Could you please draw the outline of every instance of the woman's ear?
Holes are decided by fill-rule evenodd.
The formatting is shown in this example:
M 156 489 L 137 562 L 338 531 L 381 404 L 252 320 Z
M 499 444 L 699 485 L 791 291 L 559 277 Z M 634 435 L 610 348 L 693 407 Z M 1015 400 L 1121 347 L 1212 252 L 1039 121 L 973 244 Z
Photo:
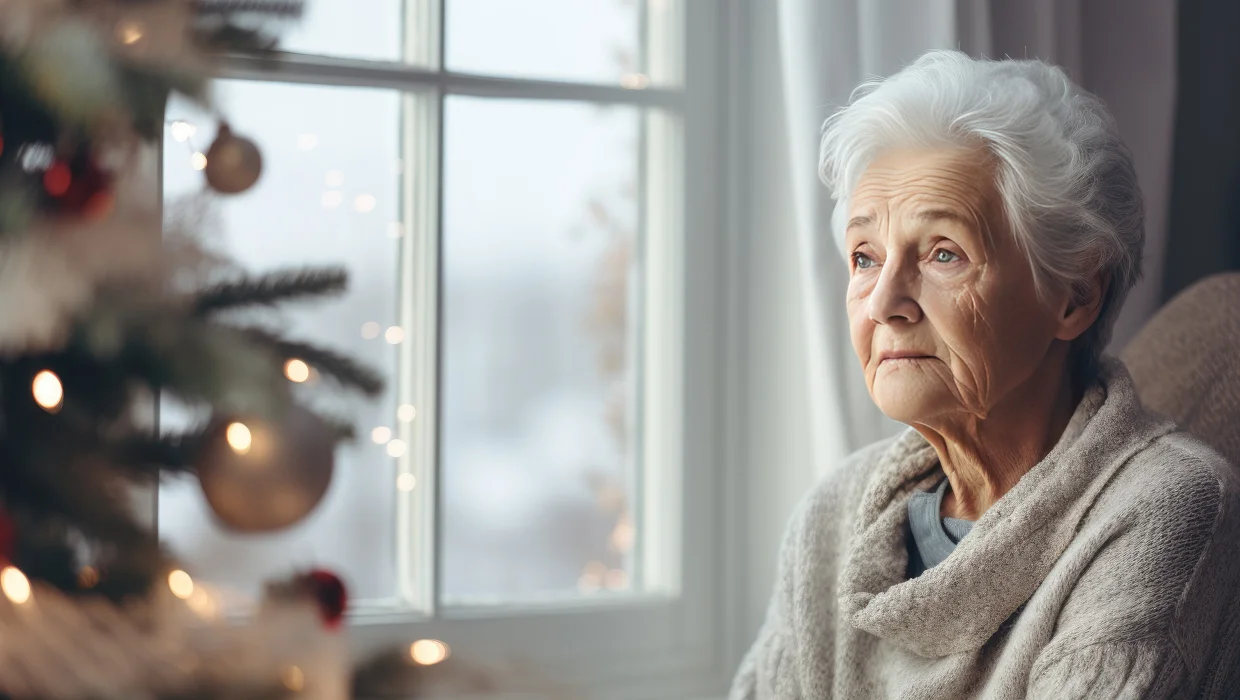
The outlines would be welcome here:
M 1087 294 L 1084 299 L 1070 299 L 1059 325 L 1059 330 L 1055 337 L 1061 340 L 1073 341 L 1092 326 L 1098 317 L 1110 283 L 1110 275 L 1100 272 L 1093 279 L 1087 290 Z

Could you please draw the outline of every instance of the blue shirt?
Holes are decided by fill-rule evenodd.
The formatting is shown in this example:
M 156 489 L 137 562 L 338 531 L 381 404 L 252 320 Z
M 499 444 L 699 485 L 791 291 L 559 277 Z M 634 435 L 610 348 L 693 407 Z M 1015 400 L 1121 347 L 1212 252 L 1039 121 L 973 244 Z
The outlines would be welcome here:
M 973 525 L 972 521 L 947 517 L 940 517 L 942 501 L 949 483 L 945 475 L 932 491 L 915 491 L 908 501 L 908 517 L 910 528 L 908 578 L 915 578 L 928 569 L 942 562 L 953 552 L 957 545 L 970 531 Z

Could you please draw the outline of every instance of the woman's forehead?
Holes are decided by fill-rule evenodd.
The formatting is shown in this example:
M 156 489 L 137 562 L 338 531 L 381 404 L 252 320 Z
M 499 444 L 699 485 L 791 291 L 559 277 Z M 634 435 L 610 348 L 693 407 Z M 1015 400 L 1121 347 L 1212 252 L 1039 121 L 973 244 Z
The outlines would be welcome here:
M 873 160 L 863 173 L 850 197 L 845 235 L 868 228 L 878 217 L 897 216 L 913 225 L 953 219 L 981 224 L 985 229 L 998 222 L 984 221 L 996 217 L 1003 219 L 1001 201 L 995 179 L 995 165 L 992 155 L 980 149 L 956 148 L 906 149 L 884 151 Z
M 854 215 L 865 215 L 859 209 L 889 200 L 907 200 L 911 203 L 928 205 L 933 209 L 950 211 L 954 204 L 974 209 L 993 200 L 996 193 L 993 160 L 982 150 L 961 148 L 939 148 L 935 149 L 901 149 L 884 151 L 876 156 L 862 174 L 852 195 Z

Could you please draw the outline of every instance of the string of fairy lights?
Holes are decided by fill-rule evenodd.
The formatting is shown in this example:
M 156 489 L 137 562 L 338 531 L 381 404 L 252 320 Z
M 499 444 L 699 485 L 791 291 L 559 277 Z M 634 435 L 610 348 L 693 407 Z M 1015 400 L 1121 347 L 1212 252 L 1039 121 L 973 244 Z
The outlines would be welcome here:
M 42 370 L 35 375 L 31 385 L 34 402 L 48 412 L 54 414 L 62 409 L 64 398 L 64 389 L 59 377 L 50 370 Z M 233 421 L 226 427 L 225 436 L 230 447 L 239 455 L 248 454 L 252 444 L 252 434 L 249 426 L 239 421 Z M 406 454 L 407 446 L 403 440 L 393 437 L 392 429 L 387 426 L 377 426 L 371 432 L 371 440 L 378 445 L 385 445 L 389 457 L 398 458 Z M 285 361 L 284 370 L 286 378 L 295 383 L 303 383 L 308 381 L 316 374 L 304 360 L 293 358 Z M 396 487 L 403 492 L 411 492 L 416 485 L 416 476 L 405 471 L 396 478 Z M 401 404 L 395 413 L 401 423 L 410 423 L 417 418 L 416 408 L 411 404 Z
M 208 154 L 198 148 L 194 140 L 199 128 L 192 122 L 179 119 L 167 122 L 168 133 L 176 142 L 184 144 L 188 148 L 190 168 L 203 171 L 209 164 Z M 396 437 L 392 426 L 381 425 L 373 428 L 370 433 L 372 442 L 385 448 L 386 453 L 393 458 L 401 458 L 407 453 L 408 446 L 405 440 Z M 404 329 L 397 325 L 385 327 L 375 321 L 367 321 L 360 327 L 361 336 L 365 341 L 381 338 L 390 345 L 398 345 L 404 342 L 406 334 Z M 334 208 L 343 202 L 344 194 L 338 188 L 344 184 L 345 176 L 341 170 L 328 170 L 323 181 L 329 189 L 324 191 L 322 201 L 324 208 Z M 284 375 L 293 383 L 305 383 L 315 378 L 315 370 L 301 359 L 294 358 L 285 361 Z M 363 214 L 371 212 L 376 207 L 376 198 L 369 194 L 358 194 L 354 200 L 354 209 Z M 417 409 L 411 403 L 397 406 L 396 417 L 399 423 L 410 423 L 417 419 Z M 312 150 L 320 144 L 317 135 L 312 133 L 301 133 L 297 139 L 298 149 L 305 151 Z M 416 486 L 416 478 L 413 474 L 405 472 L 397 475 L 396 486 L 402 492 L 412 491 Z M 403 237 L 404 227 L 400 222 L 391 222 L 387 228 L 388 237 L 397 238 Z
M 170 592 L 203 620 L 218 619 L 224 610 L 219 598 L 209 587 L 198 585 L 186 571 L 177 568 L 167 575 L 166 581 Z M 31 389 L 34 402 L 48 413 L 58 413 L 64 405 L 64 388 L 58 376 L 50 370 L 41 370 L 32 380 Z M 0 569 L 0 591 L 14 605 L 25 605 L 33 600 L 33 591 L 28 578 L 16 566 L 8 565 Z M 434 665 L 448 658 L 450 650 L 447 644 L 435 639 L 419 639 L 409 646 L 409 659 L 420 665 Z M 240 455 L 248 454 L 252 445 L 252 431 L 243 422 L 235 421 L 226 426 L 225 436 L 230 448 Z M 377 444 L 387 443 L 387 453 L 396 458 L 404 453 L 404 443 L 390 437 L 390 429 L 382 426 L 373 431 L 372 437 Z M 312 375 L 309 365 L 300 359 L 290 359 L 285 364 L 285 374 L 289 380 L 298 383 L 307 381 Z M 296 692 L 304 682 L 304 675 L 298 667 L 292 665 L 284 674 L 285 686 Z M 88 589 L 98 582 L 99 576 L 95 568 L 88 565 L 79 570 L 78 581 Z M 397 478 L 398 490 L 410 492 L 416 484 L 413 474 L 403 473 Z M 398 408 L 398 417 L 403 421 L 411 421 L 417 416 L 413 406 L 406 404 Z M 399 450 L 393 450 L 394 443 L 399 443 Z

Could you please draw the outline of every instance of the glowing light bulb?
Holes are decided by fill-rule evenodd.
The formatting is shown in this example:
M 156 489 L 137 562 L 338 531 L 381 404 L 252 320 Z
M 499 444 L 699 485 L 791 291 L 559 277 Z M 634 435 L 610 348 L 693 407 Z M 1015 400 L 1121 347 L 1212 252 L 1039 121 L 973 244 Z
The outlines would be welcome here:
M 190 139 L 196 132 L 196 126 L 189 122 L 182 120 L 173 121 L 170 127 L 171 134 L 176 141 L 184 143 Z
M 623 590 L 629 588 L 629 578 L 626 571 L 619 569 L 614 569 L 607 572 L 604 578 L 604 583 L 607 588 L 613 590 Z
M 297 665 L 291 665 L 284 670 L 281 674 L 281 680 L 284 686 L 289 690 L 293 692 L 300 692 L 304 687 L 305 680 L 303 671 Z
M 144 30 L 140 23 L 133 21 L 126 21 L 118 25 L 117 30 L 117 36 L 120 41 L 128 46 L 136 43 L 141 40 L 144 35 Z
M 416 419 L 417 412 L 415 407 L 411 404 L 404 404 L 398 407 L 397 414 L 398 419 L 402 422 L 411 422 Z
M 16 604 L 23 604 L 29 601 L 32 593 L 29 581 L 25 575 L 18 569 L 12 566 L 6 566 L 0 572 L 0 589 L 9 600 Z
M 416 478 L 413 474 L 407 473 L 403 473 L 398 476 L 397 481 L 397 489 L 403 492 L 411 492 L 416 486 Z
M 208 161 L 206 155 L 201 152 L 195 152 L 191 155 L 190 164 L 194 170 L 200 171 L 205 169 Z
M 226 439 L 232 449 L 237 453 L 243 455 L 248 453 L 252 446 L 252 435 L 250 430 L 245 424 L 238 422 L 233 422 L 226 428 Z
M 182 570 L 177 569 L 169 573 L 168 578 L 168 584 L 171 591 L 176 597 L 183 599 L 188 599 L 194 594 L 194 583 L 189 574 Z
M 601 587 L 601 578 L 595 574 L 587 572 L 582 574 L 579 578 L 577 584 L 579 592 L 586 593 L 596 593 Z
M 308 151 L 314 149 L 318 144 L 318 139 L 316 135 L 312 133 L 303 133 L 298 136 L 297 142 L 300 149 L 304 151 Z
M 384 444 L 390 441 L 392 436 L 392 432 L 389 427 L 380 426 L 373 429 L 371 435 L 372 441 L 376 444 Z
M 364 194 L 356 197 L 354 201 L 354 206 L 355 210 L 361 213 L 369 213 L 375 208 L 377 201 L 374 195 Z
M 404 441 L 399 439 L 393 439 L 387 443 L 386 451 L 388 455 L 394 458 L 399 458 L 405 454 L 407 447 Z
M 17 157 L 23 170 L 28 173 L 33 173 L 47 170 L 53 163 L 55 159 L 55 151 L 49 144 L 34 143 L 21 146 L 17 152 Z
M 613 550 L 619 553 L 628 553 L 632 549 L 635 539 L 635 529 L 629 519 L 626 517 L 620 520 L 615 526 L 608 542 Z
M 597 561 L 591 561 L 584 568 L 583 572 L 578 581 L 578 587 L 581 592 L 586 593 L 593 593 L 598 591 L 602 587 L 604 578 L 608 571 L 607 566 L 601 562 Z
M 332 209 L 337 207 L 343 202 L 343 195 L 340 191 L 334 190 L 330 190 L 323 193 L 321 199 L 321 203 L 324 208 Z
M 196 585 L 188 598 L 185 599 L 187 606 L 202 619 L 209 620 L 217 618 L 220 613 L 220 605 L 216 597 L 201 586 Z
M 384 335 L 386 342 L 393 345 L 400 344 L 404 338 L 404 330 L 398 326 L 391 326 L 385 331 Z
M 413 643 L 410 648 L 410 656 L 415 663 L 427 666 L 437 664 L 448 658 L 450 651 L 449 647 L 441 641 L 429 639 L 422 639 Z
M 344 172 L 337 170 L 329 170 L 325 176 L 325 184 L 329 187 L 336 188 L 342 186 L 344 182 Z
M 85 588 L 91 588 L 98 584 L 99 578 L 98 571 L 93 567 L 88 565 L 81 568 L 78 573 L 78 582 L 80 587 Z
M 368 340 L 377 338 L 380 334 L 381 328 L 380 324 L 376 322 L 371 321 L 363 324 L 361 328 L 361 334 L 363 338 Z
M 621 76 L 620 83 L 623 88 L 633 90 L 639 90 L 644 89 L 649 86 L 650 80 L 647 75 L 640 73 L 631 73 Z
M 44 370 L 37 373 L 32 382 L 32 392 L 35 402 L 42 408 L 50 413 L 57 413 L 63 405 L 63 387 L 57 375 L 49 370 Z
M 285 362 L 284 369 L 285 376 L 291 381 L 295 383 L 301 383 L 307 381 L 310 376 L 310 368 L 305 362 L 299 359 L 293 358 Z

